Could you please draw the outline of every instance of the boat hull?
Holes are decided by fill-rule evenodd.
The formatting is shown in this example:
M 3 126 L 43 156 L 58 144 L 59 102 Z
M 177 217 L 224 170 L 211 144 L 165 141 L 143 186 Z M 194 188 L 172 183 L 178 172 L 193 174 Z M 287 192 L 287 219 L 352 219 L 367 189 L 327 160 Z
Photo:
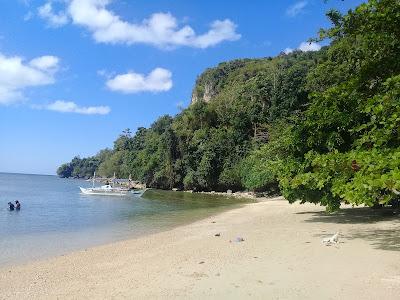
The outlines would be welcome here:
M 108 189 L 90 188 L 84 188 L 80 187 L 81 193 L 87 195 L 93 195 L 112 196 L 125 196 L 129 195 L 129 191 L 127 190 Z

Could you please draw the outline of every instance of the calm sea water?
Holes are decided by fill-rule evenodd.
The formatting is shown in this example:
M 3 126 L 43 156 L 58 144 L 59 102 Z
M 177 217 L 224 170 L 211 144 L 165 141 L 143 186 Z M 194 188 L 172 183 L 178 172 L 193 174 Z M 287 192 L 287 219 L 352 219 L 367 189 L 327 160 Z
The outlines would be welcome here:
M 16 264 L 37 259 L 63 254 L 75 250 L 161 231 L 168 229 L 206 217 L 245 202 L 240 200 L 222 197 L 176 192 L 152 190 L 147 191 L 142 198 L 133 196 L 121 197 L 98 196 L 82 195 L 79 191 L 79 186 L 88 187 L 92 184 L 83 180 L 61 179 L 55 176 L 12 174 L 0 173 L 0 265 Z M 21 211 L 9 211 L 7 203 L 17 200 L 21 202 Z

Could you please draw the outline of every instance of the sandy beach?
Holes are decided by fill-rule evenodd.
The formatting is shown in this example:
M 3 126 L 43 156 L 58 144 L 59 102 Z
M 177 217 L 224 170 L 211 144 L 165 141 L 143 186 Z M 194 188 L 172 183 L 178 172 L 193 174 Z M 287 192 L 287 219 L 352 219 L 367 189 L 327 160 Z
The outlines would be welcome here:
M 247 298 L 262 299 L 400 299 L 400 220 L 398 216 L 382 217 L 382 213 L 366 208 L 347 208 L 333 215 L 325 215 L 323 207 L 311 205 L 289 204 L 284 200 L 277 198 L 272 200 L 249 204 L 197 222 L 153 235 L 88 249 L 62 256 L 13 267 L 3 267 L 0 271 L 0 299 L 86 299 L 119 298 L 142 299 L 243 299 Z M 323 238 L 331 235 L 340 230 L 339 245 L 326 246 L 321 243 Z M 237 242 L 236 237 L 242 237 L 245 241 Z

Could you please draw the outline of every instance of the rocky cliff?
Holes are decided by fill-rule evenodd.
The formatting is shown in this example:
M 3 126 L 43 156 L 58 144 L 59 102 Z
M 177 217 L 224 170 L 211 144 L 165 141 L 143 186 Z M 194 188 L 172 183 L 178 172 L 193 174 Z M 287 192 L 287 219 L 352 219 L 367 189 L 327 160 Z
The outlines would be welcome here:
M 252 61 L 249 59 L 241 59 L 222 63 L 217 66 L 218 67 L 208 69 L 199 76 L 196 81 L 195 86 L 192 92 L 192 97 L 191 102 L 192 104 L 198 101 L 208 102 L 217 95 L 222 89 L 226 83 L 227 79 L 234 71 L 239 69 L 246 65 L 247 62 Z

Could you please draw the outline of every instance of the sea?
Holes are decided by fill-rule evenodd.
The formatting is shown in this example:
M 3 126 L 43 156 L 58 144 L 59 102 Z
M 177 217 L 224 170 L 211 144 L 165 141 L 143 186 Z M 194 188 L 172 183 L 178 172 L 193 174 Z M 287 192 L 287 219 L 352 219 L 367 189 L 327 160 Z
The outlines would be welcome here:
M 80 193 L 79 187 L 91 187 L 92 183 L 84 180 L 59 178 L 54 176 L 0 173 L 0 266 L 14 265 L 61 255 L 77 250 L 82 250 L 86 248 L 141 236 L 167 230 L 205 218 L 226 210 L 242 205 L 249 200 L 203 194 L 155 190 L 149 190 L 142 196 L 112 196 L 84 195 Z M 7 203 L 20 200 L 21 210 L 9 211 Z

